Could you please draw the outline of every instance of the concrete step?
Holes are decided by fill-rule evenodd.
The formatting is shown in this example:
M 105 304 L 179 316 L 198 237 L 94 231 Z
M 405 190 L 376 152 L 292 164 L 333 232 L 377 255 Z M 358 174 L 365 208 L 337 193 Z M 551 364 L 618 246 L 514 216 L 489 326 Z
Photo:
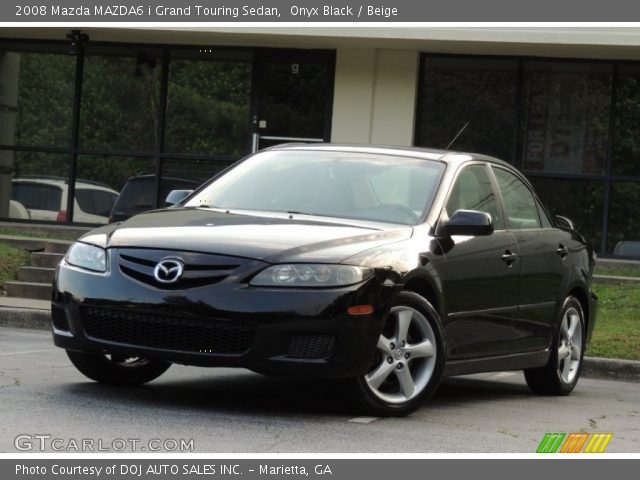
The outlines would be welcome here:
M 7 296 L 14 297 L 32 299 L 46 300 L 51 298 L 51 284 L 49 283 L 26 282 L 14 281 L 9 281 L 4 284 L 4 286 Z
M 38 267 L 51 268 L 55 268 L 60 261 L 64 258 L 64 255 L 59 253 L 41 252 L 33 252 L 31 255 L 31 266 Z
M 67 241 L 39 238 L 35 238 L 7 235 L 0 235 L 0 242 L 9 244 L 17 248 L 34 252 L 35 251 L 39 251 L 65 254 L 72 242 Z
M 18 281 L 25 282 L 46 283 L 50 283 L 53 281 L 55 274 L 55 268 L 31 267 L 20 267 L 17 272 L 17 277 Z
M 0 297 L 0 327 L 29 328 L 48 330 L 51 328 L 51 304 L 50 300 L 40 300 L 10 297 Z

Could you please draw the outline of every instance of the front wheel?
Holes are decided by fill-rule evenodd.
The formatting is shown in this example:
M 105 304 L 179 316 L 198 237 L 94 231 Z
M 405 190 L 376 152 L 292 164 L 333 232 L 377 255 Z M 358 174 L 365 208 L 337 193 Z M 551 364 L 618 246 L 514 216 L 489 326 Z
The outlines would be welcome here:
M 67 350 L 67 355 L 75 367 L 88 378 L 98 382 L 107 384 L 131 386 L 143 384 L 153 380 L 160 376 L 170 367 L 170 363 L 129 356 L 105 353 L 89 353 Z
M 444 351 L 439 317 L 436 311 L 427 300 L 414 292 L 401 292 L 391 308 L 378 341 L 376 355 L 368 372 L 363 376 L 352 380 L 355 399 L 366 413 L 383 416 L 394 416 L 407 415 L 421 406 L 434 392 L 441 378 L 444 365 Z
M 564 302 L 561 312 L 559 325 L 552 346 L 552 350 L 548 364 L 541 368 L 529 369 L 524 371 L 526 381 L 530 389 L 535 393 L 550 395 L 568 395 L 575 387 L 579 378 L 581 370 L 585 344 L 585 326 L 583 310 L 579 301 L 574 296 L 569 296 Z

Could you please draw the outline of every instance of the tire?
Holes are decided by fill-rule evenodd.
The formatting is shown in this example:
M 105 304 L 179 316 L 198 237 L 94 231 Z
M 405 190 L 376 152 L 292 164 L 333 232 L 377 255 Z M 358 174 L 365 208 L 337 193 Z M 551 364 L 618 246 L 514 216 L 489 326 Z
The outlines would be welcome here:
M 552 345 L 552 351 L 548 363 L 544 367 L 524 370 L 524 374 L 527 384 L 533 393 L 548 395 L 567 395 L 571 393 L 577 384 L 582 368 L 586 337 L 585 332 L 585 323 L 583 310 L 579 301 L 574 296 L 569 296 L 564 300 Z
M 404 416 L 416 410 L 433 395 L 441 379 L 444 366 L 444 350 L 442 330 L 438 313 L 429 302 L 414 292 L 401 292 L 393 303 L 380 335 L 376 354 L 368 373 L 350 381 L 350 394 L 360 412 L 376 416 Z
M 131 386 L 140 385 L 152 381 L 161 375 L 170 367 L 171 363 L 150 360 L 137 357 L 127 357 L 123 355 L 117 355 L 89 353 L 67 350 L 67 355 L 75 367 L 88 378 L 101 383 L 113 385 Z

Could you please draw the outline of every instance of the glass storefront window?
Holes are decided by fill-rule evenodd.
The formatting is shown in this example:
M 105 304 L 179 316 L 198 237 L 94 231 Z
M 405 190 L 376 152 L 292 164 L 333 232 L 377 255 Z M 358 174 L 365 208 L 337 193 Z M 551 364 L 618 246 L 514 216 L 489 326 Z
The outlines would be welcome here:
M 113 209 L 126 210 L 130 217 L 132 211 L 138 213 L 155 207 L 155 160 L 150 158 L 117 157 L 113 156 L 79 156 L 77 166 L 77 175 L 75 183 L 75 197 L 73 221 L 80 223 L 104 224 L 108 222 Z M 127 184 L 135 184 L 138 195 L 129 195 L 136 201 L 126 203 L 117 199 Z
M 607 243 L 606 253 L 627 257 L 640 257 L 640 182 L 613 182 L 611 185 L 609 209 Z
M 165 148 L 168 152 L 239 157 L 248 152 L 249 138 L 251 88 L 252 56 L 250 52 L 227 52 L 210 49 L 172 50 L 170 61 L 165 138 Z
M 160 119 L 160 80 L 162 67 L 161 52 L 151 49 L 107 49 L 99 47 L 88 48 L 84 61 L 80 124 L 80 144 L 81 148 L 122 151 L 153 151 L 158 143 L 158 127 Z
M 640 142 L 638 132 L 640 132 L 640 66 L 622 65 L 619 70 L 615 110 L 615 124 L 613 144 L 612 174 L 620 176 L 633 176 L 640 177 Z
M 522 163 L 524 171 L 583 174 L 602 174 L 604 170 L 609 122 L 612 66 L 608 64 L 565 62 L 550 62 L 532 61 L 524 63 L 523 108 L 523 138 Z
M 264 58 L 260 66 L 262 77 L 270 80 L 263 83 L 260 95 L 260 111 L 264 113 L 258 118 L 260 136 L 324 139 L 325 127 L 325 110 L 332 83 L 331 66 L 325 58 L 315 59 L 309 55 L 301 55 L 284 59 L 275 55 L 270 58 Z M 283 141 L 265 139 L 259 146 L 263 148 Z M 295 101 L 291 102 L 292 97 Z
M 62 212 L 66 211 L 66 203 L 68 187 L 69 163 L 69 156 L 65 154 L 55 154 L 35 152 L 16 152 L 3 149 L 0 153 L 0 218 L 6 218 L 18 220 L 66 221 Z
M 177 159 L 162 159 L 161 177 L 163 182 L 176 186 L 170 190 L 177 189 L 194 189 L 214 176 L 229 166 L 230 162 L 207 160 Z
M 513 162 L 513 153 L 515 144 L 517 68 L 517 60 L 425 57 L 420 91 L 423 95 L 418 100 L 418 124 L 416 128 L 416 144 L 424 147 L 445 148 L 465 125 L 467 126 L 450 148 L 454 150 L 479 152 Z
M 565 216 L 573 221 L 577 229 L 591 244 L 596 251 L 600 249 L 604 195 L 604 183 L 600 181 L 573 179 L 530 177 L 530 180 L 544 204 L 551 214 Z
M 23 52 L 0 49 L 0 144 L 34 147 L 64 147 L 69 145 L 76 58 L 65 54 L 51 53 Z

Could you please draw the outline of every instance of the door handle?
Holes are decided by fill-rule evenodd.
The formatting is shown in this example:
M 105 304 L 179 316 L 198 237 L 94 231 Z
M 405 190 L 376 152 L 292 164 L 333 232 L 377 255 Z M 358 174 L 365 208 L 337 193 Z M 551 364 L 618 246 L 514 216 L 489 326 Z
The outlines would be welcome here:
M 517 253 L 514 253 L 509 250 L 506 250 L 504 254 L 500 257 L 506 263 L 509 268 L 512 264 L 518 260 L 519 256 Z
M 565 259 L 566 257 L 569 253 L 569 249 L 565 246 L 562 244 L 561 243 L 556 251 L 556 253 L 562 258 L 560 259 Z

